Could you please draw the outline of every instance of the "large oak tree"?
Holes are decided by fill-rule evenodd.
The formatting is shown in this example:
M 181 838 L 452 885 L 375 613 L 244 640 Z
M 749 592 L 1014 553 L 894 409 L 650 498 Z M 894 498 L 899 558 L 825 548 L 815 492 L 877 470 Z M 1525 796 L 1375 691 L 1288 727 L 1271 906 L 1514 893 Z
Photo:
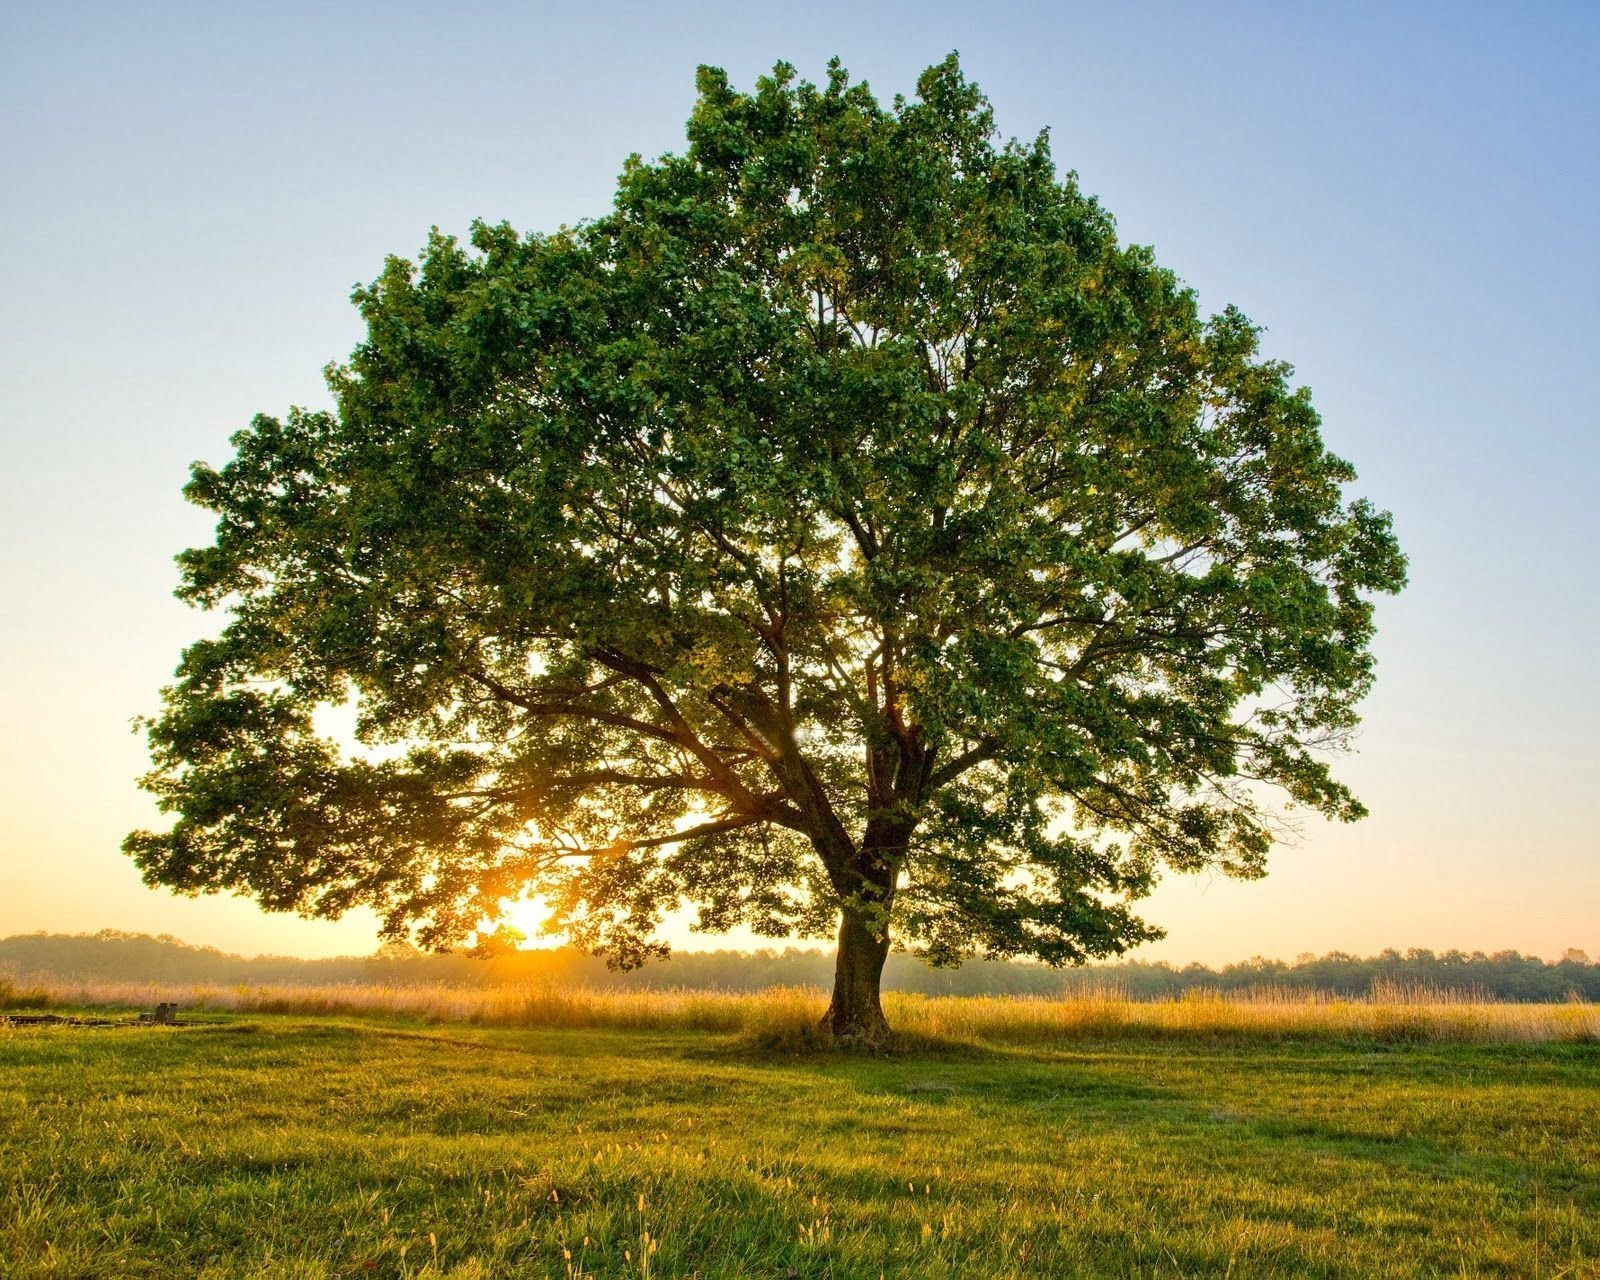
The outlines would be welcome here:
M 1192 295 L 1053 164 L 1046 141 L 998 143 L 988 104 L 951 59 L 921 76 L 916 99 L 883 106 L 835 65 L 819 87 L 781 66 L 747 95 L 704 68 L 683 154 L 626 164 L 611 214 L 550 235 L 477 224 L 467 246 L 435 232 L 417 264 L 395 258 L 357 298 L 368 337 L 330 377 L 337 410 L 255 418 L 220 471 L 197 463 L 187 496 L 219 517 L 214 543 L 182 554 L 183 598 L 227 613 L 220 636 L 191 645 L 148 733 L 156 768 L 144 780 L 175 822 L 125 843 L 152 884 L 251 893 L 266 907 L 324 915 L 373 906 L 390 934 L 450 946 L 525 893 L 543 894 L 569 937 L 630 964 L 651 956 L 663 911 L 694 903 L 702 925 L 779 936 L 837 931 L 837 975 L 826 1023 L 838 1035 L 885 1036 L 878 981 L 891 940 L 945 963 L 973 953 L 1078 963 L 1158 935 L 1129 909 L 1163 867 L 1260 875 L 1284 800 L 1347 821 L 1363 810 L 1327 768 L 1371 682 L 1372 594 L 1399 589 L 1405 570 L 1386 515 L 1344 493 L 1354 471 L 1324 447 L 1312 402 L 1234 309 L 1203 319 Z M 354 705 L 360 746 L 341 745 L 317 719 L 326 706 Z

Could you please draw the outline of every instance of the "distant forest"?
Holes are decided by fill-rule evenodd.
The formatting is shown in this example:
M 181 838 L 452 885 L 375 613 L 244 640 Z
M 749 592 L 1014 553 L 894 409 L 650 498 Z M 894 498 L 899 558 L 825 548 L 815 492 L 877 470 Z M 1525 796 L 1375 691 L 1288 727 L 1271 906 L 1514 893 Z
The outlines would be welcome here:
M 482 957 L 466 953 L 430 955 L 402 946 L 386 946 L 372 956 L 319 959 L 268 956 L 244 957 L 184 943 L 173 937 L 106 930 L 85 935 L 33 934 L 0 938 L 0 973 L 16 978 L 41 977 L 258 985 L 380 983 L 490 984 L 527 981 L 615 988 L 708 988 L 745 991 L 775 985 L 828 986 L 832 977 L 832 954 L 811 949 L 681 952 L 630 973 L 609 972 L 602 961 L 572 949 L 522 951 Z M 906 954 L 891 955 L 885 977 L 885 988 L 931 994 L 1057 994 L 1105 987 L 1137 999 L 1168 997 L 1195 990 L 1236 991 L 1265 987 L 1308 989 L 1349 996 L 1369 994 L 1375 984 L 1420 987 L 1512 1001 L 1600 1000 L 1600 964 L 1573 950 L 1554 963 L 1516 953 L 1412 950 L 1360 957 L 1339 952 L 1287 962 L 1258 958 L 1217 968 L 1133 961 L 1058 971 L 1034 963 L 976 960 L 955 969 L 935 969 Z

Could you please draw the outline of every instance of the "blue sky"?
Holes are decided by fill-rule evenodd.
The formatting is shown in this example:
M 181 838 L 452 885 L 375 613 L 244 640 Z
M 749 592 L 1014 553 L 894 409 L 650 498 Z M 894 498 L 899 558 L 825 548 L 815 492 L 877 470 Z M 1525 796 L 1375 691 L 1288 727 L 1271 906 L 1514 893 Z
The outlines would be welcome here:
M 1395 511 L 1414 585 L 1380 607 L 1380 676 L 1358 754 L 1342 768 L 1374 813 L 1352 829 L 1312 824 L 1261 884 L 1183 880 L 1161 889 L 1149 909 L 1173 934 L 1143 954 L 1180 960 L 1410 945 L 1600 951 L 1600 679 L 1596 679 L 1600 340 L 1600 7 L 1571 5 L 969 5 L 122 5 L 13 3 L 0 12 L 0 457 L 0 708 L 0 930 L 144 928 L 252 951 L 366 950 L 371 926 L 266 918 L 242 902 L 181 900 L 144 888 L 116 848 L 126 828 L 152 821 L 129 717 L 150 709 L 183 644 L 209 625 L 172 600 L 172 553 L 208 533 L 178 495 L 190 460 L 226 458 L 228 436 L 256 412 L 324 402 L 319 370 L 360 337 L 347 294 L 392 252 L 414 253 L 431 225 L 462 232 L 474 216 L 542 230 L 604 211 L 624 156 L 678 147 L 698 62 L 718 63 L 744 86 L 781 57 L 816 79 L 833 53 L 888 98 L 952 49 L 992 99 L 1001 131 L 1026 137 L 1049 126 L 1057 159 L 1213 308 L 1237 302 L 1313 389 L 1331 446 L 1359 467 L 1358 490 Z

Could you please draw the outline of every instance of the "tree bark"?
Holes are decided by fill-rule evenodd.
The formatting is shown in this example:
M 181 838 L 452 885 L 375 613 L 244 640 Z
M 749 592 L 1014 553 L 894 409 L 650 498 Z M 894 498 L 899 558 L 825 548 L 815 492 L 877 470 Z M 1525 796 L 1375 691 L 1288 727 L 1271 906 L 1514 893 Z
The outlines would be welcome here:
M 886 910 L 881 917 L 881 933 L 875 932 L 873 920 L 858 906 L 846 903 L 841 909 L 834 987 L 830 1004 L 822 1020 L 822 1027 L 836 1038 L 868 1045 L 882 1045 L 890 1042 L 891 1034 L 881 1006 L 881 977 L 889 949 Z

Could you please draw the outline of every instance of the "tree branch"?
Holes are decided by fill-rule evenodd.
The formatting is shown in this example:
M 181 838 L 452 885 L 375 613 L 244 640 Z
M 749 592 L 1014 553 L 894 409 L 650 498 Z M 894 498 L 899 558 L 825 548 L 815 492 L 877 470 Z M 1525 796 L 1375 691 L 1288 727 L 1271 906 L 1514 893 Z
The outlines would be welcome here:
M 954 757 L 944 765 L 934 770 L 928 782 L 929 791 L 936 791 L 982 761 L 992 758 L 998 752 L 999 742 L 992 738 L 984 738 L 971 748 Z

